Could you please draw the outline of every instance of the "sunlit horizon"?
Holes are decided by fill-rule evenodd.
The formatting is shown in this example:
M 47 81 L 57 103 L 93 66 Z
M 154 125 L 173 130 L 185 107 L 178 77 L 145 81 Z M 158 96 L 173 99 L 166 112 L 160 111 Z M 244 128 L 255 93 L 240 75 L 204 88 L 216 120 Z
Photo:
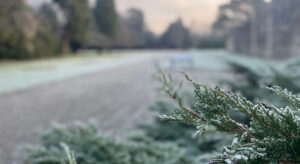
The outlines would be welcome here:
M 190 0 L 154 0 L 150 1 L 144 0 L 116 0 L 116 7 L 119 14 L 124 15 L 128 9 L 132 8 L 136 8 L 142 10 L 144 14 L 146 23 L 148 29 L 158 35 L 162 34 L 168 28 L 169 24 L 175 21 L 180 18 L 183 20 L 185 26 L 189 28 L 192 32 L 200 34 L 205 34 L 211 32 L 211 24 L 215 21 L 218 11 L 219 6 L 229 1 L 230 0 L 198 0 L 194 1 Z M 51 2 L 48 0 L 26 0 L 30 5 L 35 7 L 39 5 L 44 2 Z M 91 6 L 94 2 L 94 0 L 90 0 Z
M 144 12 L 147 26 L 152 31 L 157 34 L 162 34 L 167 28 L 169 24 L 175 21 L 179 18 L 181 18 L 186 26 L 192 30 L 193 32 L 202 34 L 210 32 L 210 28 L 212 24 L 215 20 L 218 13 L 219 6 L 229 1 L 227 0 L 198 0 L 194 1 L 190 0 L 186 1 L 187 0 L 154 0 L 150 1 L 144 0 L 117 0 L 116 4 L 118 11 L 122 14 L 126 12 L 129 8 L 134 7 L 140 9 Z

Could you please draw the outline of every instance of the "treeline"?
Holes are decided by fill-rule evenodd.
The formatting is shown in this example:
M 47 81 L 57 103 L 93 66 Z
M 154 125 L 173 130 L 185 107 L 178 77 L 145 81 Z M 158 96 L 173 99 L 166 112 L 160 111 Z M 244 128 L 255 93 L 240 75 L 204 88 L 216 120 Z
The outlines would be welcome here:
M 94 6 L 91 7 L 88 0 L 53 0 L 49 3 L 45 3 L 37 9 L 29 6 L 22 0 L 0 1 L 0 59 L 23 59 L 43 57 L 75 52 L 80 49 L 110 49 L 117 48 L 121 49 L 130 48 L 185 48 L 196 47 L 205 48 L 224 47 L 224 42 L 218 36 L 198 36 L 192 35 L 188 28 L 185 27 L 180 19 L 171 24 L 164 34 L 158 36 L 148 30 L 144 20 L 144 15 L 142 11 L 138 9 L 129 9 L 125 15 L 119 15 L 115 8 L 115 4 L 113 0 L 97 0 Z
M 300 12 L 298 8 L 300 4 L 299 0 L 245 0 L 231 0 L 231 2 L 220 7 L 219 17 L 218 18 L 214 25 L 214 29 L 221 35 L 225 35 L 227 39 L 226 43 L 227 49 L 228 49 L 234 52 L 269 58 L 281 58 L 296 55 L 300 49 L 300 30 L 298 27 L 300 23 Z
M 37 57 L 50 55 L 58 52 L 57 38 L 51 34 L 51 29 L 21 0 L 11 0 L 7 1 L 0 1 L 0 58 L 12 58 L 16 59 Z

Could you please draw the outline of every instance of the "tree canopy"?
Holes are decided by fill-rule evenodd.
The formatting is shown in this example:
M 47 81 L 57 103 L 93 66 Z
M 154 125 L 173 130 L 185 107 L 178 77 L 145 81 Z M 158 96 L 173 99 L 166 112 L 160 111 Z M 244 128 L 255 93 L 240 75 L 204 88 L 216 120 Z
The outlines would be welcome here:
M 162 36 L 161 38 L 161 42 L 162 46 L 169 48 L 185 48 L 190 46 L 190 41 L 189 36 L 190 38 L 190 33 L 188 29 L 186 27 L 185 28 L 181 19 L 178 19 L 176 22 L 172 23 L 166 31 Z
M 33 11 L 21 0 L 11 0 L 9 1 L 0 1 L 0 58 L 10 58 L 17 59 L 38 57 L 50 55 L 56 52 L 56 40 L 51 34 L 49 29 Z
M 62 48 L 65 53 L 70 47 L 72 51 L 75 51 L 80 48 L 84 45 L 88 38 L 88 33 L 90 29 L 92 21 L 92 16 L 88 1 L 89 0 L 54 0 L 54 2 L 58 4 L 64 12 L 65 15 L 67 20 L 63 30 L 63 43 Z
M 96 5 L 94 9 L 94 15 L 96 24 L 99 31 L 106 35 L 111 36 L 109 37 L 114 37 L 116 33 L 117 24 L 118 16 L 116 11 L 115 6 L 114 0 L 97 0 Z

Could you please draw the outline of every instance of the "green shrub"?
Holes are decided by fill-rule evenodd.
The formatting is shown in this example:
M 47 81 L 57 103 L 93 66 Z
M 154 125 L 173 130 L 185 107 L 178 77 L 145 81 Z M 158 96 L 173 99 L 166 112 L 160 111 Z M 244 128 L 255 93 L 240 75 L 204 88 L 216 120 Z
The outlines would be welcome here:
M 147 136 L 159 142 L 172 142 L 179 146 L 185 152 L 185 156 L 195 163 L 207 163 L 212 156 L 210 155 L 213 151 L 216 154 L 221 151 L 224 146 L 229 144 L 233 138 L 233 136 L 228 134 L 221 133 L 217 133 L 213 127 L 205 135 L 201 136 L 195 135 L 195 130 L 196 130 L 195 126 L 187 124 L 180 122 L 171 122 L 167 120 L 163 120 L 158 117 L 155 117 L 154 122 L 150 124 L 142 125 L 140 126 L 144 131 Z M 157 102 L 150 106 L 150 110 L 155 112 L 155 113 L 160 115 L 169 113 L 177 110 L 178 107 L 167 101 L 162 100 Z M 190 98 L 189 94 L 184 94 Z
M 253 102 L 257 99 L 266 101 L 279 106 L 284 106 L 287 104 L 281 100 L 279 96 L 272 94 L 265 86 L 279 86 L 287 89 L 295 93 L 300 93 L 300 85 L 298 85 L 298 77 L 290 75 L 290 68 L 288 67 L 278 70 L 272 67 L 262 68 L 255 70 L 250 67 L 237 62 L 228 62 L 231 72 L 237 75 L 238 79 L 229 81 L 225 80 L 220 81 L 220 84 L 224 84 L 228 85 L 233 92 L 239 92 L 245 97 L 249 100 Z
M 220 37 L 212 35 L 207 35 L 209 36 L 203 36 L 199 37 L 198 43 L 197 44 L 197 48 L 225 48 L 225 39 L 222 37 Z
M 26 151 L 26 159 L 24 163 L 37 164 L 55 164 L 68 163 L 68 157 L 66 156 L 62 145 L 67 145 L 74 153 L 75 160 L 80 164 L 94 164 L 98 163 L 105 164 L 152 164 L 156 163 L 167 164 L 186 164 L 190 163 L 183 155 L 184 153 L 173 144 L 155 142 L 152 140 L 142 135 L 136 135 L 131 137 L 127 140 L 118 140 L 113 137 L 104 135 L 99 132 L 97 126 L 92 123 L 85 124 L 79 123 L 75 125 L 66 127 L 60 126 L 55 126 L 49 130 L 42 134 L 40 146 L 27 146 Z
M 289 106 L 279 108 L 274 106 L 269 107 L 260 103 L 255 104 L 243 97 L 217 87 L 211 88 L 197 83 L 192 80 L 186 75 L 187 80 L 191 82 L 194 88 L 196 108 L 190 108 L 183 102 L 176 89 L 178 84 L 171 78 L 167 78 L 164 74 L 160 73 L 158 77 L 162 83 L 161 90 L 167 95 L 178 103 L 180 110 L 160 117 L 163 119 L 185 122 L 196 126 L 200 135 L 206 132 L 208 126 L 212 126 L 221 132 L 235 134 L 235 138 L 229 146 L 225 147 L 222 155 L 210 163 L 251 163 L 255 164 L 260 163 L 300 163 L 300 114 L 300 99 L 286 90 L 276 87 L 268 88 L 283 99 Z M 232 110 L 236 110 L 248 116 L 251 120 L 250 126 L 234 121 L 228 113 Z

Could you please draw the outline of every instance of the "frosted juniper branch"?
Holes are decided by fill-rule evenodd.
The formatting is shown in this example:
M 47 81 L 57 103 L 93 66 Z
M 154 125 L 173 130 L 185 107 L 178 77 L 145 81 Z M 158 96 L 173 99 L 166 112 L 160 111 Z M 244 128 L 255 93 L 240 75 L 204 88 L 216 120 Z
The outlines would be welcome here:
M 248 129 L 238 123 L 229 117 L 229 116 L 226 112 L 225 118 L 240 129 L 242 130 L 237 133 L 239 133 L 243 134 L 245 132 L 247 133 L 247 137 L 250 139 L 253 139 L 254 138 L 252 134 L 250 133 Z M 218 92 L 219 94 L 220 95 L 225 97 L 225 95 L 228 99 L 227 95 L 221 93 L 217 90 L 214 89 L 214 91 Z M 192 82 L 195 85 L 200 85 L 198 84 L 191 79 L 189 78 L 187 79 Z M 231 96 L 235 97 L 235 95 L 231 92 L 229 92 Z M 185 74 L 185 78 L 186 77 L 190 77 L 187 75 L 183 72 Z
M 157 79 L 163 84 L 162 89 L 168 96 L 177 102 L 180 107 L 186 111 L 202 121 L 203 122 L 207 123 L 207 120 L 206 120 L 195 112 L 182 102 L 181 98 L 178 96 L 177 89 L 176 91 L 172 93 L 171 89 L 171 85 L 169 85 L 169 83 L 165 75 L 162 71 L 162 70 L 158 68 L 158 73 L 159 71 L 160 76 L 157 76 Z M 168 77 L 170 82 L 172 82 L 174 81 L 170 73 Z M 182 84 L 181 82 L 179 88 L 183 85 Z
M 69 146 L 68 148 L 67 144 L 63 143 L 60 143 L 61 147 L 63 147 L 67 156 L 69 163 L 70 164 L 77 164 L 76 159 L 75 161 L 74 153 L 70 151 Z
M 282 135 L 289 137 L 293 135 L 288 133 L 280 129 L 274 127 L 266 122 L 265 123 L 265 119 L 260 118 L 256 115 L 254 114 L 252 114 L 257 112 L 250 107 L 254 105 L 249 101 L 248 102 L 245 98 L 241 98 L 237 96 L 236 96 L 231 92 L 227 91 L 230 93 L 231 97 L 228 96 L 228 95 L 221 93 L 218 95 L 226 97 L 226 101 L 227 100 L 237 108 L 241 110 L 244 114 L 248 115 L 250 118 L 254 118 L 257 122 L 258 121 L 266 127 L 272 130 L 273 131 L 280 133 Z M 243 110 L 244 108 L 240 103 L 234 103 L 240 101 L 238 100 L 242 100 L 244 104 L 245 104 L 250 108 L 246 108 L 250 111 L 244 110 Z M 270 117 L 270 115 L 268 115 L 268 113 L 265 108 L 258 108 L 268 117 Z M 284 116 L 281 112 L 280 113 L 276 107 L 273 107 L 274 110 L 276 110 L 275 112 L 284 117 Z M 236 125 L 239 126 L 245 130 L 246 131 L 247 129 L 237 123 Z M 199 85 L 191 79 L 187 79 L 194 83 L 194 85 Z M 215 89 L 211 89 L 215 91 L 215 92 L 219 92 L 219 91 Z M 260 106 L 263 106 L 261 103 Z M 187 75 L 184 76 L 188 77 Z M 231 119 L 230 117 L 227 118 Z M 235 122 L 234 120 L 231 121 Z M 247 133 L 250 134 L 252 133 Z M 254 113 L 251 113 L 252 112 Z
M 240 110 L 245 114 L 259 122 L 271 130 L 285 136 L 290 137 L 293 135 L 291 134 L 273 126 L 265 121 L 265 118 L 260 118 L 257 113 L 262 113 L 272 121 L 271 117 L 268 113 L 265 108 L 262 107 L 262 104 L 260 104 L 259 109 L 253 108 L 253 104 L 245 99 L 234 95 L 232 92 L 227 91 L 230 94 L 226 94 L 226 91 L 225 92 L 215 88 L 208 88 L 207 86 L 199 84 L 192 80 L 188 75 L 181 71 L 184 75 L 188 81 L 192 82 L 195 88 L 199 90 L 200 90 L 202 86 L 206 91 L 210 90 L 222 97 L 230 104 L 234 107 L 239 109 Z M 176 101 L 181 108 L 194 116 L 202 121 L 202 122 L 211 124 L 222 129 L 229 129 L 226 126 L 218 124 L 214 124 L 197 113 L 185 105 L 182 101 L 177 92 L 173 90 L 174 88 L 171 83 L 174 82 L 170 75 L 168 80 L 162 71 L 158 72 L 160 73 L 161 78 L 158 79 L 163 83 L 162 89 L 169 97 Z M 244 133 L 248 134 L 247 135 L 247 139 L 250 140 L 255 138 L 248 129 L 244 126 L 231 119 L 228 115 L 228 113 L 223 113 L 222 116 L 236 128 L 231 128 L 230 131 L 237 133 L 241 135 Z M 235 102 L 240 102 L 240 101 L 244 104 L 237 103 Z M 247 109 L 246 110 L 244 106 L 242 105 L 246 105 Z
M 215 126 L 220 128 L 221 129 L 229 129 L 226 126 L 218 124 L 214 124 L 210 122 L 198 114 L 190 108 L 183 103 L 177 92 L 177 90 L 175 91 L 173 90 L 174 86 L 172 86 L 172 84 L 169 84 L 173 82 L 173 80 L 169 74 L 169 79 L 166 78 L 165 74 L 161 71 L 159 71 L 160 76 L 158 78 L 162 83 L 163 85 L 161 89 L 171 98 L 176 101 L 181 108 L 200 120 L 205 123 L 212 124 Z M 244 127 L 230 118 L 227 113 L 226 113 L 224 117 L 233 125 L 237 128 L 230 128 L 232 132 L 238 133 L 241 135 L 245 133 L 247 134 L 247 139 L 250 140 L 254 138 L 250 132 Z M 196 85 L 200 86 L 200 84 L 195 83 L 194 81 L 190 79 L 188 75 L 187 75 L 182 72 L 185 76 L 187 80 L 191 81 L 194 85 Z M 206 88 L 206 86 L 201 85 L 202 87 Z
M 268 113 L 261 103 L 260 104 L 261 108 L 258 108 L 260 109 L 256 111 L 251 108 L 252 107 L 248 108 L 249 110 L 250 111 L 243 110 L 243 106 L 239 104 L 234 103 L 234 101 L 239 101 L 240 98 L 244 103 L 244 104 L 248 104 L 248 106 L 252 106 L 253 104 L 245 99 L 246 98 L 242 98 L 235 96 L 233 96 L 234 100 L 229 99 L 228 98 L 229 102 L 231 100 L 232 102 L 232 104 L 236 104 L 235 107 L 239 109 L 245 114 L 251 118 L 252 118 L 264 125 L 266 127 L 273 131 L 280 133 L 282 135 L 287 136 L 289 137 L 293 135 L 288 133 L 280 129 L 276 128 L 269 124 L 265 121 L 265 118 L 259 118 L 257 114 L 252 114 L 255 113 L 258 111 L 259 111 L 263 112 L 266 116 L 267 117 L 271 117 L 268 114 Z M 275 106 L 272 106 L 271 109 L 272 109 L 280 116 L 284 119 L 284 114 L 279 111 Z M 251 113 L 252 112 L 254 113 Z
M 195 106 L 191 108 L 185 105 L 182 100 L 177 91 L 176 82 L 171 77 L 167 78 L 162 72 L 159 73 L 162 84 L 162 90 L 171 98 L 176 101 L 182 110 L 182 114 L 181 111 L 162 116 L 163 118 L 191 123 L 199 127 L 200 134 L 205 131 L 204 125 L 212 125 L 216 127 L 218 131 L 230 133 L 235 133 L 236 137 L 233 141 L 232 145 L 225 147 L 223 154 L 216 160 L 211 161 L 211 163 L 247 163 L 251 164 L 262 163 L 300 163 L 300 126 L 300 98 L 285 90 L 278 87 L 273 87 L 270 89 L 287 101 L 288 106 L 284 108 L 271 107 L 262 103 L 254 104 L 242 96 L 236 95 L 230 91 L 222 90 L 218 87 L 212 88 L 196 83 L 185 74 L 187 80 L 193 83 L 195 95 Z M 249 126 L 234 121 L 230 116 L 228 112 L 234 110 L 245 114 L 251 118 L 251 122 Z

